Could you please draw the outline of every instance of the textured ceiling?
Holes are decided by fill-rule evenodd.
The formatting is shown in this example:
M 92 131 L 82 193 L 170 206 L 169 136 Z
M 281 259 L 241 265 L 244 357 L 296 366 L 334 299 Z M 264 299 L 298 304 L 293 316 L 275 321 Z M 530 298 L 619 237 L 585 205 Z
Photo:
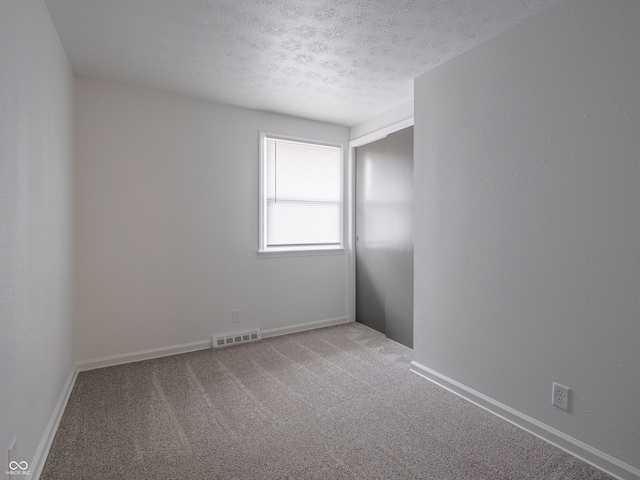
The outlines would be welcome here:
M 251 108 L 267 110 L 351 126 L 408 100 L 413 96 L 413 78 L 531 16 L 559 0 L 45 0 L 76 75 L 172 91 Z

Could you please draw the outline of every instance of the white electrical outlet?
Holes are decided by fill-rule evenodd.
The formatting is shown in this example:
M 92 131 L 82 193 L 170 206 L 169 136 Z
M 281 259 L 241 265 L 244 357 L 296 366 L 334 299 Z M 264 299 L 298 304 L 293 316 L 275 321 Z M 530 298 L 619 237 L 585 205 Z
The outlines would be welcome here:
M 240 310 L 238 309 L 234 310 L 232 310 L 232 323 L 239 323 L 240 321 Z
M 552 404 L 557 407 L 566 411 L 568 411 L 570 406 L 570 388 L 564 386 L 554 382 L 553 384 L 552 397 Z

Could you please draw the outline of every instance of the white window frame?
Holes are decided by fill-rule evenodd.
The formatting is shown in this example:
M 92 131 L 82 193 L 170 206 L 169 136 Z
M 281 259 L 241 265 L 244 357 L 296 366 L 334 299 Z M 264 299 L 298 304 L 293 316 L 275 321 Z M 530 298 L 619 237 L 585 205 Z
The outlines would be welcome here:
M 344 164 L 344 150 L 342 144 L 314 140 L 310 139 L 269 133 L 265 132 L 259 132 L 259 226 L 258 253 L 259 257 L 278 256 L 297 256 L 343 254 L 345 250 L 344 245 L 345 228 L 344 223 L 345 195 L 344 182 L 345 169 Z M 266 197 L 267 187 L 266 164 L 266 154 L 265 143 L 268 138 L 335 147 L 340 148 L 340 245 L 313 245 L 274 247 L 267 247 L 266 243 L 267 235 L 267 204 Z

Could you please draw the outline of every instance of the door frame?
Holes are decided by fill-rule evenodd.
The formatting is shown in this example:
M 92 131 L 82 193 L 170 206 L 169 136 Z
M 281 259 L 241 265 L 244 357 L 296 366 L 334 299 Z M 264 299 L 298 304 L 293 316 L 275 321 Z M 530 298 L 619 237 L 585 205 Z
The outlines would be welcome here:
M 347 201 L 348 205 L 347 226 L 347 235 L 346 244 L 348 255 L 348 315 L 350 321 L 356 321 L 356 262 L 355 239 L 355 200 L 356 176 L 355 154 L 357 148 L 384 138 L 391 134 L 409 127 L 414 126 L 414 116 L 408 118 L 349 141 L 347 173 Z

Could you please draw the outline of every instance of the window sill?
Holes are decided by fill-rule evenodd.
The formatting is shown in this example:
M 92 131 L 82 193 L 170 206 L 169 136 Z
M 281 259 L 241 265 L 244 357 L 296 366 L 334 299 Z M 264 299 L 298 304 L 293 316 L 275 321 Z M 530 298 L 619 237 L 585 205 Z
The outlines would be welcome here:
M 309 256 L 338 255 L 344 254 L 345 248 L 340 247 L 338 248 L 324 248 L 296 249 L 276 249 L 262 250 L 258 251 L 258 258 L 288 257 Z

